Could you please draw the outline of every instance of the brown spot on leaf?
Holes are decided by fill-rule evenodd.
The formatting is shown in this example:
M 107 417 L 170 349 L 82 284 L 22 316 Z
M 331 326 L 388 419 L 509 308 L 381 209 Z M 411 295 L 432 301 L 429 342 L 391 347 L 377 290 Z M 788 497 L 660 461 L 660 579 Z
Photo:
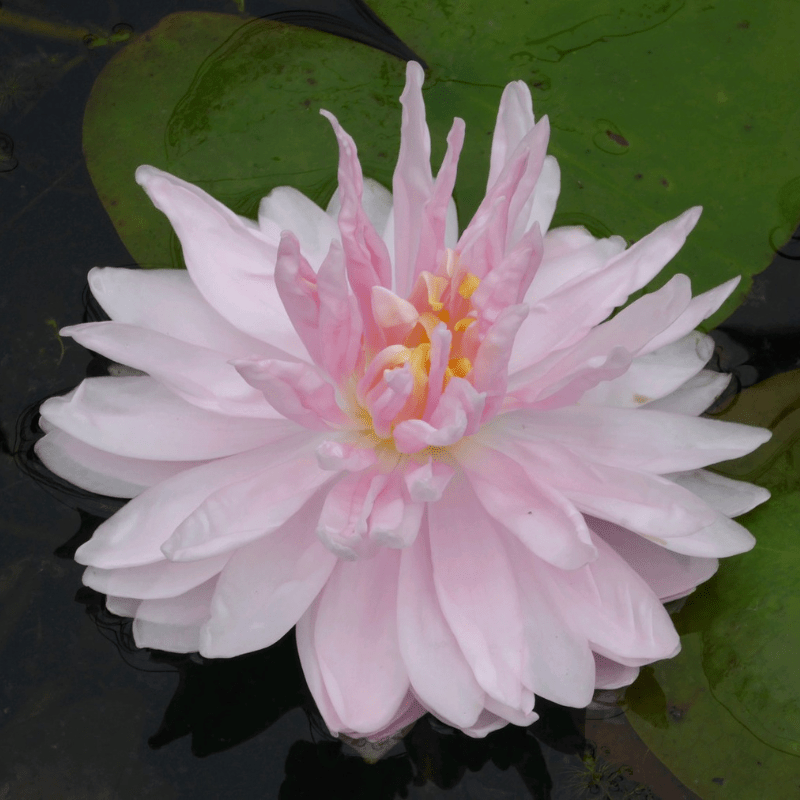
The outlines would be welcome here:
M 613 141 L 617 144 L 623 147 L 628 147 L 629 143 L 624 136 L 609 129 L 608 128 L 605 132 L 609 139 Z

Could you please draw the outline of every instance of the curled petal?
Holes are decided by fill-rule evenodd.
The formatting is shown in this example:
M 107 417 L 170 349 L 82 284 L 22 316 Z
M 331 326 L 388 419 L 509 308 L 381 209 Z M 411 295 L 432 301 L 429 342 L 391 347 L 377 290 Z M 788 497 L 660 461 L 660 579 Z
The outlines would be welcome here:
M 348 420 L 337 404 L 334 388 L 317 369 L 303 362 L 247 359 L 232 362 L 237 371 L 249 385 L 260 391 L 272 407 L 285 417 L 311 430 L 328 430 L 332 424 L 343 424 Z
M 367 537 L 368 529 L 368 520 L 376 498 L 387 483 L 387 476 L 373 469 L 369 469 L 361 472 L 346 474 L 331 488 L 326 497 L 316 530 L 318 536 L 325 546 L 342 559 L 355 559 L 376 554 L 376 545 Z
M 429 458 L 424 464 L 408 469 L 404 476 L 404 481 L 412 501 L 417 502 L 434 502 L 440 499 L 454 474 L 453 468 L 441 462 Z

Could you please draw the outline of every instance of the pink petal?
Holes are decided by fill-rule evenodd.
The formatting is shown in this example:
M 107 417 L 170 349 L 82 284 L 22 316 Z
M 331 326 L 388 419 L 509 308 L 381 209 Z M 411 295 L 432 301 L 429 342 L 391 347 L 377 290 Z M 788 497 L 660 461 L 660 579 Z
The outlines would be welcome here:
M 535 121 L 532 106 L 530 91 L 524 81 L 516 81 L 506 85 L 501 98 L 492 140 L 489 174 L 487 184 L 487 193 L 496 182 L 522 139 L 533 127 Z
M 508 372 L 508 366 L 514 340 L 528 312 L 526 305 L 514 305 L 504 309 L 486 333 L 480 344 L 473 364 L 472 383 L 476 391 L 486 394 L 486 403 L 483 410 L 482 421 L 492 418 L 500 407 L 505 396 Z
M 692 416 L 698 416 L 708 409 L 722 393 L 730 382 L 731 374 L 722 374 L 708 370 L 701 370 L 699 373 L 671 393 L 648 404 L 648 409 Z
M 555 156 L 546 156 L 539 175 L 534 192 L 527 222 L 521 213 L 516 222 L 510 241 L 512 245 L 517 243 L 523 232 L 532 229 L 537 223 L 542 234 L 548 231 L 555 212 L 556 204 L 560 193 L 561 181 L 560 169 Z
M 316 368 L 306 363 L 271 360 L 248 359 L 231 362 L 236 370 L 248 384 L 260 393 L 274 409 L 284 417 L 312 430 L 328 430 L 331 426 L 347 422 L 347 418 L 337 404 L 334 388 Z
M 231 357 L 258 354 L 263 357 L 288 356 L 283 350 L 246 334 L 235 327 L 209 305 L 193 283 L 187 271 L 172 269 L 135 269 L 107 267 L 90 269 L 88 280 L 92 293 L 112 320 L 158 332 L 185 342 L 221 352 Z
M 276 228 L 281 231 L 291 231 L 300 241 L 303 253 L 315 267 L 319 266 L 328 251 L 331 241 L 338 238 L 339 233 L 335 220 L 315 203 L 293 187 L 283 186 L 274 189 L 261 200 L 258 213 L 260 225 L 267 221 L 267 230 Z
M 334 241 L 317 274 L 317 287 L 319 295 L 320 366 L 335 380 L 342 383 L 351 375 L 362 353 L 362 338 L 363 324 L 357 301 L 347 283 L 344 253 L 338 241 Z
M 415 385 L 415 380 L 409 363 L 405 363 L 401 368 L 385 369 L 377 383 L 365 396 L 364 403 L 372 421 L 373 430 L 378 437 L 387 439 L 392 436 L 392 429 L 397 416 L 407 404 L 412 395 Z
M 694 533 L 679 537 L 658 540 L 658 544 L 676 553 L 705 558 L 718 558 L 741 554 L 752 549 L 755 544 L 755 540 L 748 530 L 736 522 L 721 515 L 714 523 Z
M 308 503 L 275 532 L 237 550 L 223 570 L 211 605 L 211 617 L 201 632 L 201 654 L 210 658 L 230 657 L 264 648 L 276 642 L 292 628 L 305 613 L 328 579 L 338 559 L 314 537 L 314 527 L 321 511 L 321 497 Z
M 216 577 L 174 598 L 145 600 L 138 606 L 133 624 L 133 636 L 138 647 L 146 647 L 180 653 L 197 651 L 199 647 L 199 634 L 201 626 L 209 616 L 209 610 L 216 583 Z
M 617 307 L 625 303 L 631 293 L 639 289 L 655 276 L 678 251 L 699 218 L 700 208 L 693 208 L 674 220 L 665 223 L 624 252 L 614 257 L 602 268 L 583 276 L 579 276 L 531 305 L 528 323 L 522 332 L 528 341 L 524 356 L 526 366 L 539 360 L 554 349 L 568 346 L 578 341 Z M 533 280 L 531 291 L 537 291 L 537 279 Z M 532 301 L 526 296 L 527 304 Z
M 452 202 L 452 194 L 455 183 L 458 161 L 464 139 L 465 125 L 463 120 L 456 118 L 447 138 L 447 148 L 443 161 L 432 188 L 430 196 L 423 207 L 420 222 L 419 242 L 414 271 L 415 277 L 425 270 L 432 270 L 434 265 L 441 259 L 447 246 L 446 235 L 448 212 Z
M 484 706 L 485 693 L 478 684 L 441 610 L 434 586 L 427 526 L 414 545 L 402 551 L 399 578 L 397 605 L 397 621 L 400 652 L 414 690 L 421 700 L 438 717 L 459 728 L 469 727 L 476 722 Z
M 229 552 L 274 532 L 303 507 L 318 489 L 333 478 L 331 473 L 319 467 L 314 452 L 316 443 L 312 442 L 310 446 L 283 454 L 281 459 L 273 459 L 268 468 L 254 470 L 253 474 L 227 485 L 208 495 L 176 528 L 174 532 L 162 545 L 162 552 L 172 561 L 194 561 Z
M 630 666 L 638 666 L 658 659 L 672 657 L 680 647 L 679 638 L 665 609 L 647 583 L 600 537 L 593 536 L 599 554 L 596 560 L 577 570 L 567 571 L 559 570 L 541 561 L 540 577 L 543 586 L 567 613 L 571 624 L 576 632 L 586 637 L 594 651 L 611 659 Z
M 698 496 L 712 507 L 728 517 L 736 517 L 746 513 L 769 499 L 770 495 L 768 489 L 742 481 L 734 480 L 707 470 L 693 470 L 695 471 L 677 473 L 665 476 L 680 486 Z
M 306 682 L 322 717 L 331 732 L 334 736 L 349 729 L 341 720 L 332 700 L 324 681 L 314 639 L 317 623 L 320 600 L 319 595 L 301 617 L 296 626 L 296 637 L 298 653 Z
M 625 374 L 594 387 L 581 397 L 581 404 L 601 405 L 628 408 L 635 408 L 651 402 L 671 394 L 679 389 L 696 375 L 713 355 L 714 345 L 713 339 L 698 332 L 692 332 L 684 338 L 634 359 L 630 367 Z
M 125 617 L 135 617 L 136 612 L 142 601 L 137 599 L 121 597 L 117 597 L 109 595 L 106 599 L 106 607 L 109 612 L 118 616 Z
M 117 569 L 101 569 L 90 566 L 83 573 L 83 583 L 91 588 L 108 595 L 140 599 L 158 599 L 171 598 L 183 594 L 218 575 L 230 557 L 226 554 L 205 560 L 185 564 L 175 563 L 165 560 L 140 566 Z
M 561 381 L 573 372 L 621 347 L 634 356 L 655 336 L 673 323 L 687 307 L 691 299 L 691 288 L 689 279 L 684 275 L 675 275 L 664 287 L 639 299 L 623 309 L 611 319 L 593 328 L 574 345 L 546 356 L 542 361 L 516 373 L 510 383 L 512 387 L 536 385 L 538 395 L 548 394 L 542 390 Z
M 483 280 L 471 299 L 472 305 L 478 310 L 481 323 L 487 327 L 497 319 L 506 307 L 520 303 L 528 289 L 542 258 L 542 241 L 538 224 L 535 224 L 516 245 Z
M 48 399 L 41 407 L 42 418 L 65 432 L 89 445 L 114 454 L 132 458 L 171 461 L 196 461 L 223 457 L 268 443 L 278 436 L 297 427 L 281 418 L 232 417 L 199 408 L 184 401 L 147 376 L 129 377 L 102 377 L 85 379 L 71 394 Z
M 286 458 L 284 454 L 302 446 L 310 440 L 308 433 L 289 435 L 285 429 L 280 436 L 277 431 L 268 445 L 186 470 L 153 486 L 134 498 L 109 519 L 99 526 L 90 540 L 78 549 L 75 558 L 78 563 L 107 569 L 138 566 L 163 561 L 162 545 L 182 522 L 209 496 L 222 487 L 229 485 Z
M 362 205 L 362 175 L 355 144 L 352 139 L 341 127 L 335 117 L 326 111 L 321 111 L 331 123 L 339 144 L 340 158 L 338 175 L 341 204 L 338 221 L 346 262 L 348 280 L 358 302 L 367 337 L 374 333 L 371 313 L 371 289 L 376 284 L 388 287 L 392 285 L 390 257 L 386 247 L 364 211 Z
M 483 508 L 493 517 L 497 524 L 514 534 L 532 553 L 563 569 L 574 569 L 594 559 L 597 555 L 583 517 L 571 503 L 550 488 L 545 480 L 533 481 L 516 461 L 504 454 L 489 448 L 475 448 L 462 463 L 470 483 Z
M 625 250 L 626 242 L 621 236 L 614 236 L 604 239 L 597 239 L 584 228 L 568 226 L 551 230 L 543 237 L 543 256 L 541 264 L 524 299 L 527 304 L 532 305 L 577 279 L 587 277 L 603 269 L 610 260 Z
M 144 489 L 199 464 L 192 461 L 156 461 L 118 456 L 92 447 L 56 428 L 35 443 L 36 454 L 48 469 L 79 487 L 100 494 L 115 497 L 131 498 L 141 493 Z
M 656 595 L 664 602 L 670 599 L 687 594 L 711 577 L 717 570 L 719 561 L 715 558 L 703 558 L 684 555 L 667 550 L 618 525 L 600 520 L 591 520 L 591 529 L 605 540 L 647 583 Z
M 640 667 L 632 667 L 617 663 L 598 654 L 594 654 L 596 665 L 596 688 L 600 690 L 613 690 L 631 685 L 636 679 L 640 671 Z
M 343 471 L 358 472 L 371 466 L 377 462 L 377 457 L 373 449 L 355 446 L 345 442 L 330 439 L 323 442 L 316 450 L 316 454 L 319 465 L 322 469 L 336 472 Z
M 402 296 L 408 296 L 416 279 L 415 268 L 419 243 L 421 213 L 433 190 L 433 181 L 430 164 L 430 137 L 425 118 L 425 111 L 421 88 L 424 78 L 423 68 L 417 63 L 410 60 L 407 65 L 405 89 L 400 98 L 403 109 L 401 128 L 401 144 L 393 180 L 393 220 L 395 251 L 394 256 L 394 269 L 397 292 Z
M 235 327 L 247 334 L 268 343 L 275 343 L 293 355 L 305 358 L 306 351 L 291 325 L 275 288 L 273 269 L 277 253 L 277 241 L 247 224 L 223 205 L 198 188 L 173 176 L 149 166 L 141 166 L 136 173 L 136 179 L 149 195 L 155 206 L 166 214 L 181 242 L 184 257 L 192 280 L 208 303 Z
M 523 665 L 524 631 L 519 595 L 515 585 L 512 570 L 495 523 L 480 504 L 466 481 L 462 478 L 452 480 L 442 500 L 428 506 L 428 514 L 434 585 L 442 612 L 480 686 L 491 696 L 509 706 L 519 707 L 522 702 L 521 676 Z
M 683 416 L 643 408 L 634 410 L 585 406 L 574 406 L 545 411 L 523 410 L 509 412 L 500 418 L 504 434 L 512 438 L 553 441 L 563 444 L 581 457 L 598 463 L 655 473 L 663 473 L 689 470 L 741 456 L 754 450 L 770 438 L 771 434 L 767 429 L 716 420 Z
M 738 276 L 708 291 L 693 298 L 684 312 L 673 324 L 650 342 L 642 352 L 647 353 L 662 347 L 681 338 L 691 332 L 704 320 L 713 314 L 732 293 L 740 282 L 740 277 Z
M 369 563 L 339 561 L 321 593 L 314 628 L 313 640 L 321 674 L 332 704 L 341 720 L 349 729 L 366 733 L 380 730 L 391 721 L 407 694 L 409 682 L 400 651 L 397 633 L 397 592 L 400 555 L 397 551 L 383 547 Z
M 185 401 L 205 410 L 233 416 L 275 418 L 275 411 L 266 403 L 262 394 L 248 386 L 230 365 L 227 354 L 183 342 L 167 335 L 130 325 L 113 322 L 97 322 L 63 328 L 60 332 L 62 336 L 70 336 L 86 348 L 146 373 Z
M 462 378 L 454 377 L 449 381 L 429 422 L 419 419 L 406 420 L 396 425 L 393 434 L 396 447 L 400 453 L 414 453 L 429 447 L 445 447 L 454 443 L 477 429 L 484 408 L 485 394 L 476 392 L 472 385 Z
M 312 359 L 318 363 L 320 356 L 319 307 L 320 303 L 318 291 L 316 274 L 301 252 L 298 240 L 290 231 L 284 231 L 281 236 L 276 259 L 274 274 L 276 290 L 293 327 Z
M 367 216 L 377 232 L 383 236 L 392 213 L 392 197 L 391 192 L 374 179 L 364 176 L 363 181 L 362 205 Z M 341 209 L 340 191 L 338 185 L 326 209 L 326 213 L 335 221 Z M 393 248 L 389 248 L 389 252 L 393 253 Z
M 318 536 L 326 547 L 341 558 L 350 559 L 374 555 L 377 546 L 367 537 L 369 527 L 368 521 L 375 500 L 386 484 L 388 477 L 374 469 L 368 469 L 361 472 L 346 474 L 328 491 L 316 530 Z
M 504 444 L 504 451 L 521 464 L 531 478 L 546 482 L 571 501 L 584 514 L 589 514 L 615 523 L 650 538 L 667 539 L 688 535 L 717 522 L 720 514 L 693 493 L 658 475 L 596 464 L 582 459 L 566 448 L 553 443 L 512 441 Z
M 425 508 L 424 502 L 410 502 L 405 494 L 398 470 L 393 470 L 386 484 L 376 498 L 369 519 L 369 535 L 373 541 L 387 547 L 398 548 L 406 548 L 413 544 L 419 532 Z
M 520 598 L 525 641 L 522 675 L 523 683 L 530 691 L 553 702 L 572 707 L 585 707 L 592 698 L 595 682 L 594 661 L 586 638 L 576 633 L 570 623 L 569 608 L 563 608 L 540 586 L 539 574 L 541 569 L 539 559 L 518 541 L 507 539 L 506 543 Z
M 410 463 L 406 469 L 404 476 L 404 481 L 410 497 L 413 502 L 437 502 L 441 497 L 454 474 L 453 468 L 441 462 L 434 461 L 430 456 L 426 462 L 418 466 Z

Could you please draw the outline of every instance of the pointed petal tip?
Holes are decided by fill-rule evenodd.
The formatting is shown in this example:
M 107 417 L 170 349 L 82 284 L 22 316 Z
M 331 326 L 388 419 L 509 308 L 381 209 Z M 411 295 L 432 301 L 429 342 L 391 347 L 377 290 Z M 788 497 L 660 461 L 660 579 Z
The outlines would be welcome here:
M 421 87 L 424 81 L 424 70 L 421 64 L 416 61 L 412 60 L 407 62 L 406 73 L 406 77 L 407 83 L 414 83 L 417 87 Z
M 688 209 L 680 215 L 678 219 L 685 223 L 688 229 L 691 230 L 695 227 L 703 211 L 703 207 L 698 205 L 699 206 L 694 206 Z

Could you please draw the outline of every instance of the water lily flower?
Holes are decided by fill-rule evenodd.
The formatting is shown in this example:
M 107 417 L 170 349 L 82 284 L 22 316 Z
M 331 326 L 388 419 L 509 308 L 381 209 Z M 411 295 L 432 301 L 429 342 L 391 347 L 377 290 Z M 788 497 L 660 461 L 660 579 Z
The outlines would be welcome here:
M 678 274 L 657 291 L 625 304 L 671 260 L 699 219 L 699 207 L 665 223 L 630 247 L 618 235 L 599 240 L 581 227 L 549 228 L 559 190 L 559 167 L 547 153 L 548 120 L 534 121 L 529 90 L 522 81 L 507 85 L 499 105 L 485 199 L 460 234 L 452 194 L 465 126 L 456 118 L 440 170 L 433 178 L 419 64 L 409 63 L 403 102 L 401 145 L 391 192 L 362 176 L 354 141 L 326 111 L 339 145 L 338 189 L 326 211 L 289 186 L 273 190 L 261 203 L 257 222 L 241 218 L 197 187 L 148 165 L 137 170 L 137 180 L 176 229 L 189 271 L 93 269 L 89 285 L 111 320 L 73 326 L 61 331 L 86 347 L 145 374 L 88 378 L 73 392 L 44 402 L 38 455 L 49 468 L 85 489 L 130 500 L 76 552 L 87 585 L 107 594 L 110 611 L 131 617 L 139 646 L 226 658 L 268 647 L 296 626 L 297 648 L 308 685 L 331 732 L 379 741 L 427 712 L 473 736 L 536 719 L 535 696 L 570 706 L 587 706 L 595 690 L 629 684 L 640 666 L 676 654 L 680 641 L 662 601 L 683 596 L 714 574 L 719 558 L 751 549 L 754 538 L 732 519 L 767 499 L 766 490 L 705 471 L 709 464 L 747 454 L 769 438 L 768 431 L 700 416 L 729 380 L 704 368 L 713 351 L 712 339 L 694 330 L 734 290 L 736 279 L 693 298 L 688 277 Z

